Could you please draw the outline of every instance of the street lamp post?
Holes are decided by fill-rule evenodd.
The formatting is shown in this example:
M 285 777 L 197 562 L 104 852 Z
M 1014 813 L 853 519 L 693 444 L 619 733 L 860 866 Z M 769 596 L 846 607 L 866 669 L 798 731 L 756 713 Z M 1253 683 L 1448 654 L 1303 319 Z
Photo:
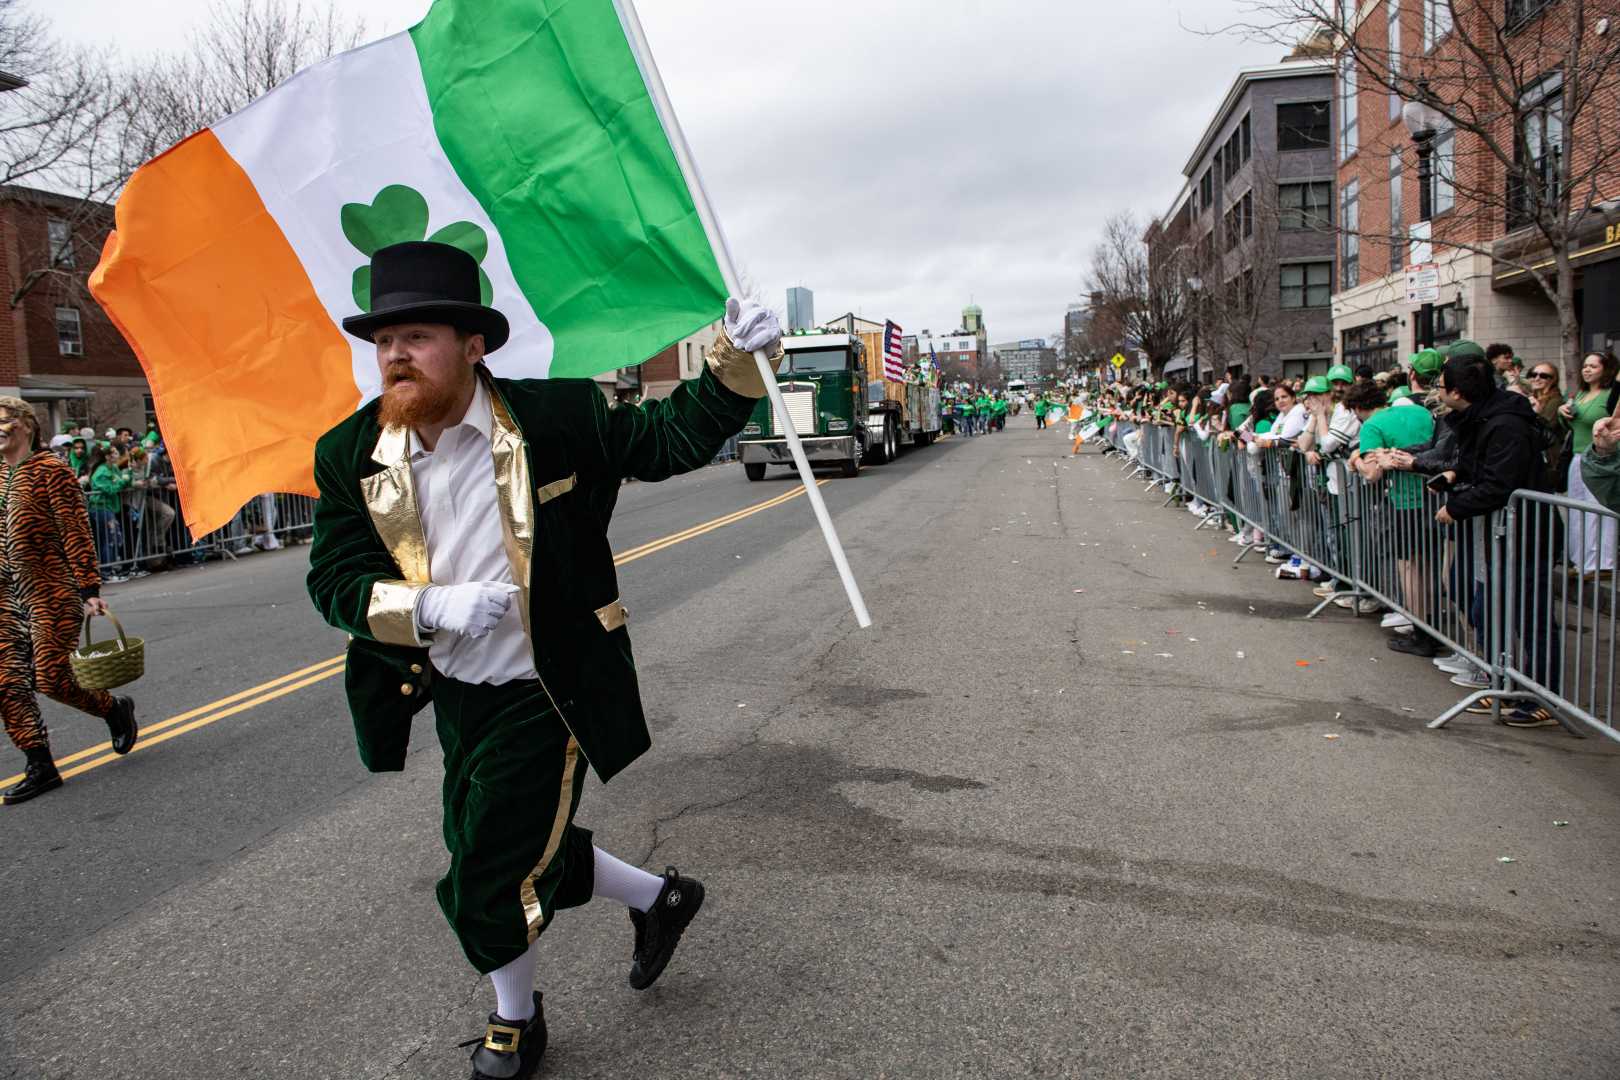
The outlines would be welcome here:
M 1187 278 L 1186 283 L 1193 302 L 1192 336 L 1192 360 L 1194 377 L 1195 381 L 1201 381 L 1202 375 L 1198 341 L 1200 312 L 1199 296 L 1202 285 L 1201 277 L 1194 275 Z
M 1422 223 L 1430 223 L 1433 212 L 1433 143 L 1443 118 L 1429 103 L 1427 82 L 1419 81 L 1417 99 L 1403 103 L 1402 118 L 1414 141 L 1418 160 L 1419 206 L 1419 218 Z M 1427 302 L 1421 305 L 1417 330 L 1417 348 L 1429 348 L 1433 346 L 1435 333 L 1434 318 L 1434 305 Z M 1430 241 L 1432 251 L 1432 235 Z

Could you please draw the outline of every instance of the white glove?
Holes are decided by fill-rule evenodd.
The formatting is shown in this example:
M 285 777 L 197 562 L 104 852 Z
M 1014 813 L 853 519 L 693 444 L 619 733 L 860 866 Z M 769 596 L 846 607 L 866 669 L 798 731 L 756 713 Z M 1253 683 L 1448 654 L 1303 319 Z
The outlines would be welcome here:
M 514 596 L 519 591 L 517 585 L 491 582 L 474 582 L 451 586 L 432 586 L 424 590 L 419 598 L 416 615 L 422 629 L 450 631 L 475 640 L 486 637 L 509 611 Z
M 723 326 L 729 339 L 741 351 L 751 353 L 761 350 L 775 354 L 783 334 L 781 326 L 774 312 L 765 306 L 752 301 L 742 301 L 732 298 L 727 301 Z

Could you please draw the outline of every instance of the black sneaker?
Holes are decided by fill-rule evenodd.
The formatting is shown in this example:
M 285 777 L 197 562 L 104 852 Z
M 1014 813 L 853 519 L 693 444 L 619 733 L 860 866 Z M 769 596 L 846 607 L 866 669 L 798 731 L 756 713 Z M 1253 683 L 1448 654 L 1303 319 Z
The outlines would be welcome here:
M 508 1021 L 494 1013 L 490 1014 L 485 1036 L 460 1044 L 464 1046 L 478 1044 L 471 1057 L 472 1069 L 471 1080 L 525 1080 L 533 1075 L 547 1046 L 547 1029 L 543 1013 L 543 995 L 537 990 L 534 994 L 535 1014 L 529 1021 Z
M 28 764 L 22 780 L 15 785 L 0 792 L 0 804 L 9 805 L 21 803 L 62 786 L 63 780 L 53 761 L 47 760 Z
M 114 707 L 106 720 L 112 739 L 112 748 L 115 753 L 121 755 L 129 753 L 133 748 L 137 738 L 138 730 L 135 718 L 135 706 L 131 697 L 122 696 L 115 699 Z
M 645 914 L 630 908 L 629 915 L 635 931 L 633 961 L 629 976 L 629 985 L 638 990 L 644 990 L 655 982 L 667 965 L 685 929 L 702 906 L 705 893 L 701 883 L 693 879 L 680 877 L 674 867 L 667 867 L 664 876 L 665 882 L 653 906 Z
M 1386 641 L 1387 648 L 1393 651 L 1428 658 L 1434 658 L 1440 655 L 1439 645 L 1430 635 L 1419 632 L 1408 635 L 1394 635 Z
M 1547 708 L 1535 706 L 1521 706 L 1502 713 L 1502 723 L 1508 726 L 1518 728 L 1558 727 L 1560 723 Z

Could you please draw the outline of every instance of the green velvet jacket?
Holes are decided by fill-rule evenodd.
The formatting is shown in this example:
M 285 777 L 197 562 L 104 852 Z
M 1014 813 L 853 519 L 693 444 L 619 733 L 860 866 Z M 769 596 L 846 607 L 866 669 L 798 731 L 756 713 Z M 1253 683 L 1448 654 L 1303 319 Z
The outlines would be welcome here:
M 494 415 L 492 450 L 503 515 L 502 528 L 539 675 L 595 772 L 605 782 L 650 747 L 607 530 L 623 479 L 655 481 L 704 466 L 746 421 L 756 401 L 728 389 L 708 366 L 699 378 L 682 383 L 669 398 L 639 406 L 609 407 L 594 381 L 487 379 Z M 432 699 L 428 644 L 416 629 L 413 614 L 417 594 L 431 584 L 404 429 L 380 429 L 375 400 L 322 437 L 315 450 L 318 501 L 307 589 L 327 622 L 351 635 L 346 667 L 346 688 L 362 761 L 372 771 L 402 770 L 414 714 Z

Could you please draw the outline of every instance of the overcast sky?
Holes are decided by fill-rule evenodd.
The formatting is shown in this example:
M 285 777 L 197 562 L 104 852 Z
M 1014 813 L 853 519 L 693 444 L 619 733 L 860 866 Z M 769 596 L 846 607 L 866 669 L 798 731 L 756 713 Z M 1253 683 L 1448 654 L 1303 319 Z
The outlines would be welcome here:
M 1186 27 L 1215 27 L 1234 19 L 1237 0 L 640 0 L 637 8 L 742 270 L 780 311 L 787 286 L 813 288 L 820 320 L 854 309 L 871 318 L 893 318 L 909 331 L 954 329 L 970 300 L 982 306 L 993 342 L 1052 336 L 1081 289 L 1102 219 L 1124 207 L 1149 216 L 1165 211 L 1181 185 L 1180 169 L 1240 67 L 1280 60 L 1277 46 L 1196 34 Z M 171 47 L 205 16 L 204 0 L 32 0 L 67 40 L 115 46 L 130 54 Z M 373 38 L 407 28 L 428 8 L 427 0 L 334 0 L 338 8 L 364 18 Z

